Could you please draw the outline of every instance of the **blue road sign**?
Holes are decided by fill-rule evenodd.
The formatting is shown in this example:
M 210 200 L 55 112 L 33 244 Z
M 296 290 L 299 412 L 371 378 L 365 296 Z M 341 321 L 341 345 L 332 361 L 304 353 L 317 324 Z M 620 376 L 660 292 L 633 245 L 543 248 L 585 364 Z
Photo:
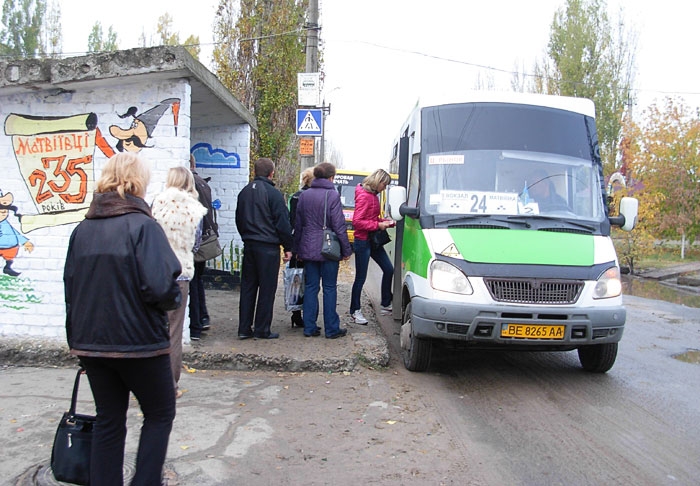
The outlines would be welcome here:
M 322 109 L 296 109 L 296 135 L 313 136 L 321 136 L 323 133 L 323 122 Z

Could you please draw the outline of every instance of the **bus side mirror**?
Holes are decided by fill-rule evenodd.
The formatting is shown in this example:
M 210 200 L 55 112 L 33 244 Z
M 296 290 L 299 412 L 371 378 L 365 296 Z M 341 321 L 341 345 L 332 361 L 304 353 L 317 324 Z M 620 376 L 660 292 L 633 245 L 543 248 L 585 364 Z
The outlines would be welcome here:
M 636 223 L 638 212 L 638 201 L 636 198 L 628 197 L 623 197 L 620 202 L 619 216 L 609 218 L 611 224 L 618 226 L 625 231 L 629 231 L 633 229 Z
M 397 186 L 390 186 L 388 190 L 389 194 L 388 193 L 389 212 L 391 216 L 395 221 L 399 221 L 403 219 L 403 215 L 400 211 L 400 207 L 406 202 L 406 187 L 395 185 Z
M 392 219 L 398 221 L 402 220 L 404 216 L 412 216 L 414 217 L 418 215 L 418 208 L 410 207 L 406 205 L 407 198 L 406 187 L 395 185 L 397 186 L 390 186 L 388 199 L 389 203 L 389 211 Z

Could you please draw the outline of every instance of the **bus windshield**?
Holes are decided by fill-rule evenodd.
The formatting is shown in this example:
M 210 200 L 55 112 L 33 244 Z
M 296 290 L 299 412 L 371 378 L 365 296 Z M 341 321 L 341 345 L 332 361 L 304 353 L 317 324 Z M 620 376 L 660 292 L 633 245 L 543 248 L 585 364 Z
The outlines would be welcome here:
M 605 219 L 599 165 L 592 158 L 598 145 L 584 135 L 591 132 L 581 125 L 595 121 L 580 114 L 530 106 L 486 103 L 481 104 L 449 105 L 424 109 L 421 135 L 422 179 L 422 212 L 429 214 L 540 215 L 598 222 Z

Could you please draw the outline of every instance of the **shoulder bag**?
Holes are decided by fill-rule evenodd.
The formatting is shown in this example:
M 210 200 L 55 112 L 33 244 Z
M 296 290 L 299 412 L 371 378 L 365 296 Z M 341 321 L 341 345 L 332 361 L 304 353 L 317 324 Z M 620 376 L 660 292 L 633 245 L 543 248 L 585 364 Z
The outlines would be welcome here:
M 203 236 L 198 250 L 194 255 L 194 262 L 205 262 L 220 256 L 223 252 L 216 234 L 213 231 L 208 234 Z
M 340 243 L 335 232 L 327 227 L 327 208 L 328 190 L 325 195 L 324 212 L 323 237 L 321 255 L 328 260 L 333 261 L 341 261 L 341 252 Z
M 216 258 L 222 254 L 223 250 L 219 242 L 217 232 L 215 228 L 218 228 L 218 224 L 216 221 L 216 213 L 213 212 L 212 224 L 207 228 L 205 228 L 199 248 L 194 254 L 194 262 L 204 262 Z M 208 214 L 203 218 L 207 219 Z M 213 209 L 209 209 L 209 211 L 213 211 Z
M 89 485 L 90 473 L 90 459 L 93 428 L 96 420 L 96 416 L 76 414 L 76 405 L 81 374 L 85 371 L 80 366 L 75 379 L 70 408 L 62 417 L 58 425 L 54 439 L 51 458 L 51 469 L 56 480 L 81 485 Z

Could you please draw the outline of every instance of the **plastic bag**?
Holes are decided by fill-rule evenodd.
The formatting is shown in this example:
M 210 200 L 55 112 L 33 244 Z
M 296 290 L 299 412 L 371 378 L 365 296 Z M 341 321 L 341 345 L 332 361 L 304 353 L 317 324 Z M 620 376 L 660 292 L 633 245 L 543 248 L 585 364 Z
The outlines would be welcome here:
M 287 311 L 293 311 L 302 310 L 303 306 L 304 282 L 304 269 L 302 268 L 290 267 L 288 263 L 283 272 L 284 287 L 285 293 L 285 307 Z

